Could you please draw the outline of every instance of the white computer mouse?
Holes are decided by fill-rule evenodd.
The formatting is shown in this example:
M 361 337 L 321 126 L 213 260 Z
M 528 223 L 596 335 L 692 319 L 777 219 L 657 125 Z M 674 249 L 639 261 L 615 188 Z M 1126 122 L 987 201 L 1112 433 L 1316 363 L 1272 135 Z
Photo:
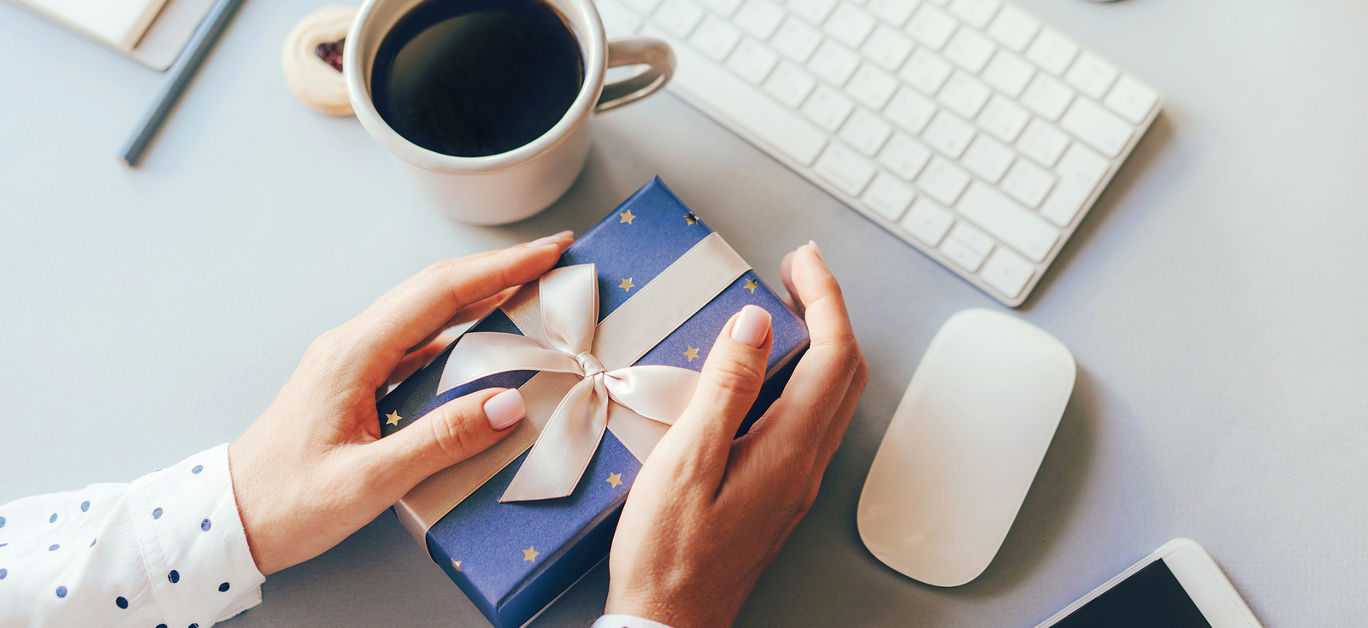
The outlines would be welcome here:
M 969 309 L 951 316 L 932 340 L 890 424 L 873 461 L 858 504 L 857 522 L 860 536 L 873 556 L 912 579 L 936 586 L 958 586 L 973 580 L 987 568 L 1008 533 L 1056 430 L 1075 384 L 1076 365 L 1068 349 L 1052 336 L 1012 315 L 981 309 Z

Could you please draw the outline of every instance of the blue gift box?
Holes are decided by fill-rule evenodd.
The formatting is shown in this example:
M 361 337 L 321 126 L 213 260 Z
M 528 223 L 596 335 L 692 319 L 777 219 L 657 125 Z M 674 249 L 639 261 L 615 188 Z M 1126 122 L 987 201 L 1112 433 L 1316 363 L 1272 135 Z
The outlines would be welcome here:
M 607 431 L 569 497 L 505 503 L 498 501 L 527 456 L 524 450 L 470 493 L 425 523 L 413 514 L 415 501 L 430 502 L 440 487 L 419 487 L 394 508 L 402 521 L 425 545 L 428 553 L 492 623 L 500 628 L 524 625 L 606 556 L 620 511 L 641 463 L 612 431 Z M 638 295 L 649 283 L 713 232 L 656 177 L 576 241 L 559 260 L 557 268 L 592 263 L 597 277 L 598 315 L 600 321 Z M 771 312 L 774 338 L 764 389 L 742 428 L 743 433 L 779 394 L 799 356 L 809 343 L 803 320 L 747 269 L 632 364 L 673 366 L 698 371 L 725 322 L 744 305 L 755 304 Z M 384 436 L 404 427 L 449 400 L 489 387 L 521 387 L 537 373 L 530 371 L 496 373 L 438 394 L 442 372 L 453 349 L 464 336 L 377 402 Z M 503 309 L 491 313 L 467 332 L 523 333 Z

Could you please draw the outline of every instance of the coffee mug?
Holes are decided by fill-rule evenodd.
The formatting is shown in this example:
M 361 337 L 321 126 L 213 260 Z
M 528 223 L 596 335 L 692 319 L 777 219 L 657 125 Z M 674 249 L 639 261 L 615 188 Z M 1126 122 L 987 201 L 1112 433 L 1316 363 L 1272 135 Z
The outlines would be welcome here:
M 600 18 L 592 0 L 544 0 L 562 16 L 577 41 L 583 58 L 584 78 L 576 98 L 557 123 L 535 140 L 504 153 L 476 157 L 459 157 L 428 150 L 404 138 L 383 120 L 372 99 L 370 83 L 375 56 L 386 35 L 407 12 L 425 0 L 365 0 L 347 34 L 342 63 L 349 101 L 357 117 L 369 134 L 392 154 L 409 177 L 426 197 L 456 220 L 479 225 L 497 225 L 524 219 L 548 207 L 570 188 L 587 159 L 591 136 L 589 130 L 591 115 L 636 101 L 657 91 L 666 84 L 674 71 L 674 54 L 666 43 L 648 38 L 629 38 L 607 42 Z M 645 66 L 641 71 L 611 83 L 604 82 L 608 67 Z

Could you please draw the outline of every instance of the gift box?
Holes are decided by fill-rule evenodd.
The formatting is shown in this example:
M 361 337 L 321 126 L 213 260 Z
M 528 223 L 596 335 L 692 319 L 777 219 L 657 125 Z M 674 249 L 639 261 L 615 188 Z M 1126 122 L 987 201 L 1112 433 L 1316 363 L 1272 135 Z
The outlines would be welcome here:
M 405 427 L 447 401 L 489 387 L 519 387 L 529 415 L 499 444 L 424 481 L 394 507 L 398 518 L 495 627 L 524 625 L 607 555 L 620 510 L 645 457 L 687 403 L 702 364 L 725 322 L 747 303 L 765 308 L 772 316 L 773 346 L 761 395 L 741 428 L 743 433 L 777 397 L 809 339 L 803 321 L 753 273 L 747 264 L 657 178 L 647 184 L 570 246 L 553 269 L 468 330 L 449 348 L 377 402 L 384 436 Z

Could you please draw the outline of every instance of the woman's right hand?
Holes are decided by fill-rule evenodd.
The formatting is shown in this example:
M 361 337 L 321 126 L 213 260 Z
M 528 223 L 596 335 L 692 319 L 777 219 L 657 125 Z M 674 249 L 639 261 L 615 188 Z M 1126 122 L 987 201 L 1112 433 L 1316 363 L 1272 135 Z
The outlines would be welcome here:
M 708 357 L 690 406 L 651 453 L 637 477 L 618 525 L 610 556 L 611 579 L 606 612 L 647 618 L 679 628 L 728 625 L 733 621 L 756 581 L 816 499 L 824 472 L 845 433 L 867 379 L 867 368 L 853 333 L 838 283 L 827 269 L 815 244 L 809 244 L 786 256 L 781 274 L 796 304 L 803 308 L 812 341 L 782 394 L 744 437 L 732 439 L 762 387 L 772 337 L 768 312 L 749 305 L 727 322 Z

